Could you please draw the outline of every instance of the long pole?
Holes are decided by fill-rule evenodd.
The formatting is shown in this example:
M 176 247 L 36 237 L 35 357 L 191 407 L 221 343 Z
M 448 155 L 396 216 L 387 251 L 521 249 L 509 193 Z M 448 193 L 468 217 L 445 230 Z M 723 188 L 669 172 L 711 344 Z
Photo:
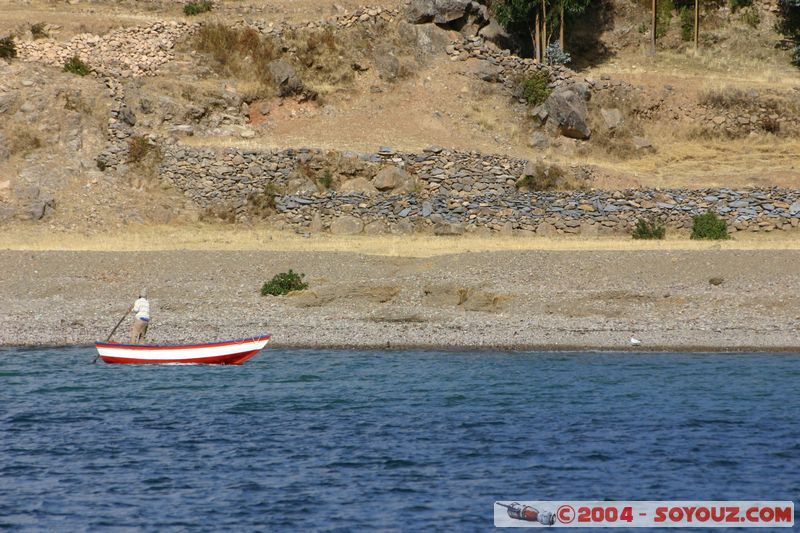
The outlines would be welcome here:
M 130 313 L 131 309 L 127 309 L 125 313 L 120 319 L 116 325 L 108 336 L 106 340 L 106 342 L 108 342 L 127 316 Z M 96 363 L 96 362 L 99 357 L 99 353 L 95 357 L 92 362 L 93 364 Z
M 699 0 L 695 0 L 694 27 L 694 41 L 695 51 L 697 51 L 699 47 Z

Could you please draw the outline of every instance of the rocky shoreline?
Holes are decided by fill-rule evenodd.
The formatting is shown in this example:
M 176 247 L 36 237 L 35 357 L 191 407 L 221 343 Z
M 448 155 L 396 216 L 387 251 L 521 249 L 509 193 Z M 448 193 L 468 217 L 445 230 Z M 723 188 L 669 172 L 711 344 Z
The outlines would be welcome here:
M 106 336 L 142 285 L 148 288 L 155 318 L 148 339 L 155 343 L 179 343 L 242 338 L 266 332 L 273 333 L 275 347 L 298 347 L 484 349 L 731 351 L 800 351 L 796 331 L 800 323 L 800 251 L 758 250 L 540 251 L 468 253 L 427 258 L 367 256 L 343 252 L 56 252 L 0 251 L 0 267 L 8 274 L 0 283 L 0 296 L 6 304 L 5 320 L 0 324 L 0 345 L 88 345 Z M 259 287 L 275 273 L 291 269 L 305 273 L 310 289 L 287 297 L 262 297 Z M 114 339 L 124 341 L 130 324 L 126 323 Z M 639 347 L 629 345 L 632 334 L 643 342 Z

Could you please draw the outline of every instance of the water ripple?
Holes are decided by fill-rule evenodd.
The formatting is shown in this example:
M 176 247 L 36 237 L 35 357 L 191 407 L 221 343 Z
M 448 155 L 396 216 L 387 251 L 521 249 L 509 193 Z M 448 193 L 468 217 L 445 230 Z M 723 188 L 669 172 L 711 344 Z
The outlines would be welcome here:
M 793 499 L 800 493 L 800 426 L 796 422 L 800 399 L 796 391 L 800 360 L 796 355 L 439 353 L 430 351 L 366 352 L 323 350 L 267 351 L 242 367 L 89 365 L 94 354 L 89 348 L 5 349 L 0 349 L 0 529 L 46 531 L 324 531 L 385 530 L 484 531 L 490 528 L 494 499 Z

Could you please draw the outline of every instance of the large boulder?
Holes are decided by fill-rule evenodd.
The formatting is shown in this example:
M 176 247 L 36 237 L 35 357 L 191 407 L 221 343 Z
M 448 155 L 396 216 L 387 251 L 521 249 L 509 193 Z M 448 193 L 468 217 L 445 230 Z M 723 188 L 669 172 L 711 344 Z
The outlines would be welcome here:
M 453 25 L 460 26 L 466 23 L 471 16 L 475 20 L 489 20 L 488 12 L 485 6 L 471 0 L 411 0 L 406 10 L 406 20 L 411 23 L 416 24 L 434 23 L 447 26 Z
M 577 92 L 570 89 L 557 89 L 551 93 L 544 104 L 549 116 L 557 127 L 560 134 L 567 137 L 581 140 L 588 139 L 591 134 L 587 121 L 587 109 L 585 99 Z
M 303 90 L 303 85 L 295 70 L 290 64 L 283 60 L 276 60 L 269 63 L 268 68 L 273 82 L 278 90 L 279 96 L 288 96 L 299 93 Z
M 288 195 L 306 195 L 313 194 L 318 192 L 318 187 L 311 179 L 306 176 L 296 172 L 291 172 L 288 178 L 287 184 L 283 192 Z
M 434 22 L 437 24 L 449 24 L 465 17 L 472 11 L 472 2 L 469 0 L 435 0 L 435 11 Z
M 370 195 L 377 193 L 376 187 L 368 180 L 362 177 L 358 177 L 347 181 L 340 186 L 339 192 L 346 193 L 358 193 Z
M 436 14 L 435 4 L 434 0 L 411 0 L 406 10 L 406 20 L 413 24 L 422 24 L 432 22 Z
M 390 191 L 400 194 L 410 192 L 414 189 L 414 179 L 404 170 L 394 166 L 388 166 L 379 171 L 372 181 L 372 185 L 378 190 L 383 192 Z
M 507 30 L 492 17 L 487 25 L 479 30 L 478 35 L 484 38 L 485 41 L 491 42 L 503 49 L 511 49 L 515 48 L 514 40 Z
M 360 233 L 363 231 L 364 225 L 361 220 L 352 216 L 346 215 L 336 219 L 331 223 L 330 230 L 333 235 L 355 235 Z
M 468 62 L 468 68 L 475 76 L 484 81 L 491 82 L 499 82 L 502 69 L 488 61 L 476 59 L 470 59 Z

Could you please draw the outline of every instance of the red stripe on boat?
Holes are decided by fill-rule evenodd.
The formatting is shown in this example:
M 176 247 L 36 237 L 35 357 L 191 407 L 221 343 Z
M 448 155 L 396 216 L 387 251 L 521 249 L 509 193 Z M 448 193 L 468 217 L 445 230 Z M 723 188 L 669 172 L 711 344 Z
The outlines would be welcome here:
M 98 347 L 121 348 L 128 350 L 163 350 L 192 349 L 239 344 L 257 342 L 271 339 L 271 334 L 251 338 L 211 343 L 188 345 L 175 345 L 171 346 L 155 345 L 142 345 L 122 344 L 110 342 L 98 342 L 94 344 Z
M 178 360 L 174 359 L 166 359 L 162 360 L 156 359 L 144 359 L 115 356 L 99 356 L 103 361 L 110 364 L 165 364 L 169 363 L 176 364 L 211 364 L 234 365 L 239 365 L 256 354 L 259 350 L 252 350 L 244 352 L 216 356 L 192 358 L 182 359 Z

